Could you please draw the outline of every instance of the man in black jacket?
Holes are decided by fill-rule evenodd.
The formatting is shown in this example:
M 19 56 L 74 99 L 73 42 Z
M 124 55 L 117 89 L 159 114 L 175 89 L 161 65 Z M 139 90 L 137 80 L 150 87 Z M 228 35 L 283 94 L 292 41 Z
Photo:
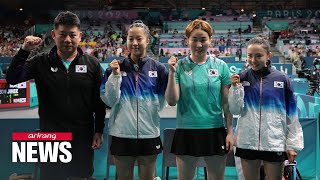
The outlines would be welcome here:
M 40 130 L 44 132 L 72 132 L 71 150 L 72 156 L 72 161 L 65 164 L 61 162 L 53 163 L 41 163 L 41 180 L 63 180 L 77 178 L 90 179 L 93 173 L 93 161 L 94 149 L 100 148 L 103 140 L 103 132 L 105 116 L 105 106 L 100 97 L 100 85 L 102 77 L 101 67 L 97 59 L 91 56 L 84 54 L 78 46 L 81 40 L 80 21 L 76 14 L 67 11 L 59 13 L 54 22 L 54 28 L 51 33 L 56 46 L 51 49 L 50 53 L 43 53 L 28 59 L 30 52 L 41 44 L 42 39 L 34 36 L 27 36 L 19 52 L 14 56 L 9 69 L 8 68 L 6 79 L 8 83 L 15 84 L 29 80 L 34 79 L 36 84 L 38 96 L 39 104 Z

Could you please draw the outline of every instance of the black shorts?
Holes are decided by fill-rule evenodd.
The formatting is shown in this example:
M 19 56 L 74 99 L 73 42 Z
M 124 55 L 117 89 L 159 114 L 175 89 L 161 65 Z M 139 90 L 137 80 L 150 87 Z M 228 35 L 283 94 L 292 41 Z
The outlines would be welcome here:
M 125 156 L 142 156 L 153 155 L 161 153 L 163 148 L 162 143 L 160 137 L 154 138 L 143 139 L 123 138 L 112 136 L 110 150 L 112 155 Z
M 278 152 L 266 151 L 262 151 L 246 149 L 238 148 L 237 146 L 235 156 L 245 159 L 250 160 L 262 160 L 270 162 L 283 162 L 285 161 L 287 157 L 286 152 Z
M 226 149 L 226 137 L 227 133 L 224 127 L 219 128 L 203 129 L 176 129 L 172 145 L 171 152 L 177 155 L 188 155 L 198 157 L 205 156 L 220 155 L 222 156 L 228 153 Z

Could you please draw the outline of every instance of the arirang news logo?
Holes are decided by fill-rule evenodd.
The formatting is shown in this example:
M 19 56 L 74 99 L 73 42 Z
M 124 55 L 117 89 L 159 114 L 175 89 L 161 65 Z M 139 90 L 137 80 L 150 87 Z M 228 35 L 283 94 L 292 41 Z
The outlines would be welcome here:
M 57 132 L 13 132 L 12 135 L 12 162 L 57 162 L 59 161 L 63 163 L 69 163 L 72 159 L 72 155 L 70 151 L 71 147 L 72 133 L 66 132 L 67 133 Z

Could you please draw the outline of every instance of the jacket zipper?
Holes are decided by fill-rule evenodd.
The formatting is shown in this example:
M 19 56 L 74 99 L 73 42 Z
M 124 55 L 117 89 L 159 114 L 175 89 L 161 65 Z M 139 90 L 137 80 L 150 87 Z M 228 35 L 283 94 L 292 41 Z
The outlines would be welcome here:
M 262 73 L 261 71 L 260 78 L 260 112 L 259 127 L 259 139 L 258 150 L 260 150 L 260 145 L 261 141 L 260 137 L 261 139 L 261 119 L 262 105 Z
M 70 87 L 70 79 L 69 70 L 67 70 L 67 103 L 69 106 L 70 102 L 70 93 L 69 95 L 70 91 L 69 89 Z
M 66 74 L 67 86 L 67 105 L 71 104 L 70 103 L 70 93 L 69 95 L 70 89 L 69 91 L 70 85 L 70 78 L 69 69 L 71 65 L 71 63 L 68 69 L 63 65 L 62 65 L 66 71 L 65 70 Z
M 138 123 L 139 119 L 137 118 L 139 118 L 138 113 L 139 109 L 138 104 L 138 72 L 136 72 L 136 103 L 137 109 L 136 113 L 137 123 L 137 139 L 139 139 L 139 130 Z

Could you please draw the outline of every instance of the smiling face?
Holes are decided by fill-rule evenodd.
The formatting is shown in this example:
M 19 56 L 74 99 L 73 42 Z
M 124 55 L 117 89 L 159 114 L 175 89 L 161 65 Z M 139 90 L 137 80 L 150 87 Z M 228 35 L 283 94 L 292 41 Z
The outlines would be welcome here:
M 51 33 L 57 47 L 59 56 L 61 56 L 61 58 L 67 58 L 77 53 L 77 48 L 81 40 L 82 32 L 80 32 L 80 29 L 76 26 L 63 25 L 59 25 Z
M 207 51 L 210 46 L 212 39 L 211 37 L 214 31 L 209 23 L 203 20 L 197 19 L 188 24 L 186 28 L 186 35 L 188 44 L 190 48 L 191 54 L 191 58 L 193 61 L 202 62 L 206 60 L 207 58 Z
M 270 59 L 271 55 L 270 51 L 269 54 L 266 49 L 260 44 L 249 44 L 247 48 L 247 61 L 248 63 L 254 71 L 257 71 L 262 69 L 262 68 L 267 66 L 267 60 Z
M 133 27 L 129 29 L 127 37 L 127 47 L 129 51 L 131 54 L 131 58 L 134 60 L 141 58 L 146 56 L 146 52 L 149 39 L 148 40 L 148 36 L 143 27 Z
M 199 58 L 203 57 L 207 55 L 207 51 L 210 45 L 211 39 L 208 34 L 208 33 L 203 30 L 200 29 L 196 29 L 192 31 L 188 39 L 188 43 L 191 50 L 191 54 L 196 57 Z

